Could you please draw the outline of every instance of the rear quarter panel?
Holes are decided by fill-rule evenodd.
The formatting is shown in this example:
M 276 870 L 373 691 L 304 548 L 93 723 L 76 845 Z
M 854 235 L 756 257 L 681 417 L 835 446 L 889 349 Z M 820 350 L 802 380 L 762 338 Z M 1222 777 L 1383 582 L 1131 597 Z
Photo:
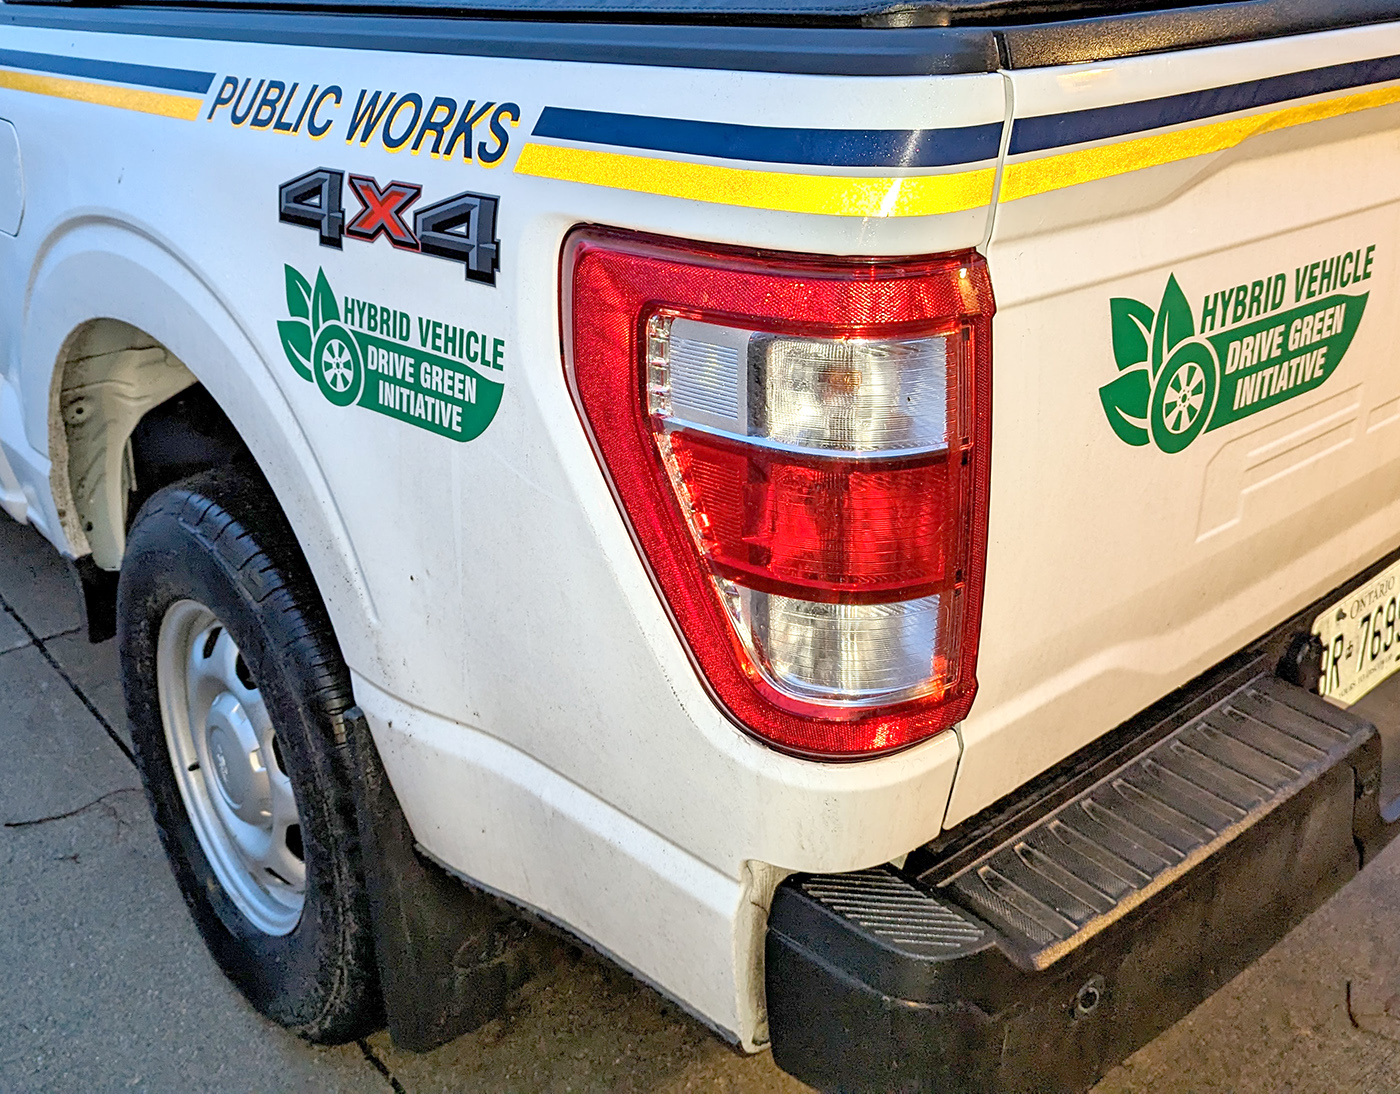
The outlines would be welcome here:
M 1000 76 L 871 79 L 578 64 L 421 53 L 6 26 L 0 37 L 0 115 L 16 125 L 29 195 L 19 238 L 0 241 L 5 381 L 23 400 L 23 423 L 4 440 L 26 455 L 30 486 L 46 486 L 52 367 L 72 326 L 96 315 L 119 317 L 165 342 L 222 403 L 268 474 L 315 570 L 391 778 L 424 847 L 457 871 L 561 920 L 749 1046 L 761 1035 L 761 905 L 777 870 L 863 868 L 902 853 L 938 831 L 958 760 L 958 739 L 949 732 L 899 755 L 860 765 L 815 764 L 774 753 L 739 731 L 712 703 L 691 667 L 637 555 L 572 405 L 562 369 L 558 276 L 562 239 L 575 224 L 608 224 L 714 242 L 842 254 L 912 254 L 975 247 L 985 239 L 1005 90 Z M 915 178 L 950 172 L 824 164 L 736 163 L 711 155 L 646 151 L 643 164 L 578 181 L 523 166 L 525 146 L 609 153 L 584 141 L 531 135 L 547 106 L 826 131 L 991 125 L 993 140 L 982 161 L 958 168 L 971 198 L 910 205 Z M 464 264 L 393 243 L 385 233 L 323 246 L 318 229 L 279 220 L 279 186 L 318 168 L 340 173 L 346 223 L 361 211 L 350 176 L 373 180 L 377 195 L 418 193 L 406 215 L 465 192 L 495 199 L 499 265 L 493 284 L 468 277 Z M 413 408 L 381 414 L 305 375 L 330 329 L 361 356 L 351 386 L 384 403 L 380 381 L 410 392 Z M 485 113 L 452 156 L 409 123 L 441 98 Z M 445 396 L 401 375 L 405 355 L 473 376 L 478 402 L 456 398 L 444 419 Z M 397 102 L 367 134 L 350 123 L 376 92 Z M 695 166 L 790 175 L 758 188 Z M 164 73 L 70 66 L 69 60 L 159 67 Z M 432 324 L 462 332 L 455 355 Z M 772 192 L 807 194 L 796 205 Z

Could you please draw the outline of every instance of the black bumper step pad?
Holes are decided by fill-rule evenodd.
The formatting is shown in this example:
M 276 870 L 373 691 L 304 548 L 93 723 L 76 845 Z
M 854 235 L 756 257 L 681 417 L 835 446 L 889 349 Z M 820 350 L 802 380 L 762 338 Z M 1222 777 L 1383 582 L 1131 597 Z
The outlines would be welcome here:
M 1380 743 L 1373 725 L 1258 670 L 1199 714 L 1164 718 L 1069 784 L 1068 798 L 1018 804 L 944 863 L 922 861 L 915 877 L 886 866 L 842 875 L 796 875 L 780 885 L 770 912 L 766 975 L 772 1048 L 779 1066 L 824 1091 L 1077 1091 L 1190 1010 L 1270 946 L 1358 871 L 1362 846 L 1373 850 L 1392 834 L 1378 819 Z
M 1268 676 L 1256 679 L 1027 829 L 986 853 L 941 886 L 948 896 L 999 932 L 1019 964 L 1041 970 L 1194 867 L 1338 762 L 1372 731 L 1370 724 L 1329 706 L 1297 688 Z M 1293 706 L 1302 695 L 1311 713 Z

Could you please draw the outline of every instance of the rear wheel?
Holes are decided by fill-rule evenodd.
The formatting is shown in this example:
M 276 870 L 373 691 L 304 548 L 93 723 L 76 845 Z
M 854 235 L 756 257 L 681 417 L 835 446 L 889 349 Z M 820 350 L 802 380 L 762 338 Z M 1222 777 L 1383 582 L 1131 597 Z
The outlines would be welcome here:
M 166 610 L 157 644 L 156 675 L 165 739 L 174 776 L 196 837 L 222 887 L 245 918 L 264 933 L 278 937 L 294 930 L 305 907 L 306 868 L 301 823 L 294 792 L 267 707 L 224 623 L 206 606 L 194 600 L 179 600 Z
M 348 676 L 322 603 L 285 519 L 264 485 L 241 473 L 216 470 L 156 492 L 133 523 L 119 584 L 118 631 L 123 681 L 136 756 L 162 841 L 187 904 L 216 961 L 259 1011 L 313 1041 L 332 1043 L 359 1037 L 381 1023 L 367 893 L 351 785 L 351 764 L 339 718 L 353 703 Z

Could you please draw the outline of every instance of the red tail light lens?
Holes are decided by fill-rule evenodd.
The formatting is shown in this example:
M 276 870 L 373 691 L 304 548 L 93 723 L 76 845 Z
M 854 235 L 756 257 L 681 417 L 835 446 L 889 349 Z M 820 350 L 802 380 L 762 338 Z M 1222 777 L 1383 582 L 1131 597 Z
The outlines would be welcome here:
M 603 230 L 581 230 L 566 244 L 563 282 L 567 368 L 576 403 L 644 558 L 700 673 L 716 698 L 743 727 L 778 747 L 806 755 L 849 758 L 902 747 L 948 727 L 965 716 L 973 700 L 985 550 L 990 420 L 990 319 L 994 309 L 984 261 L 973 252 L 906 261 L 824 259 L 734 251 Z
M 948 472 L 946 456 L 862 460 L 818 457 L 752 446 L 721 436 L 679 428 L 668 437 L 679 480 L 685 484 L 696 513 L 708 518 L 701 535 L 709 562 L 719 575 L 753 588 L 781 592 L 796 591 L 812 600 L 868 603 L 935 593 L 943 580 L 948 550 L 957 529 L 949 527 Z

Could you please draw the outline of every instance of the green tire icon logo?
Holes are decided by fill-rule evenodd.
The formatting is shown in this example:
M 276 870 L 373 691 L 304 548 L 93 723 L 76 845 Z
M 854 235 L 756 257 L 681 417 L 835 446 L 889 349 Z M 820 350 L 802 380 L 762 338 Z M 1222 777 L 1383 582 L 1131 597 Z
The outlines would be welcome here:
M 1149 409 L 1149 426 L 1152 438 L 1158 448 L 1167 453 L 1176 453 L 1187 447 L 1204 428 L 1213 412 L 1219 385 L 1218 365 L 1211 349 L 1201 342 L 1187 342 L 1179 347 L 1161 369 L 1153 386 Z
M 351 405 L 358 398 L 363 380 L 363 367 L 358 346 L 349 332 L 340 323 L 332 322 L 324 325 L 317 336 L 313 352 L 313 369 L 316 383 L 324 396 L 332 403 L 341 407 Z

